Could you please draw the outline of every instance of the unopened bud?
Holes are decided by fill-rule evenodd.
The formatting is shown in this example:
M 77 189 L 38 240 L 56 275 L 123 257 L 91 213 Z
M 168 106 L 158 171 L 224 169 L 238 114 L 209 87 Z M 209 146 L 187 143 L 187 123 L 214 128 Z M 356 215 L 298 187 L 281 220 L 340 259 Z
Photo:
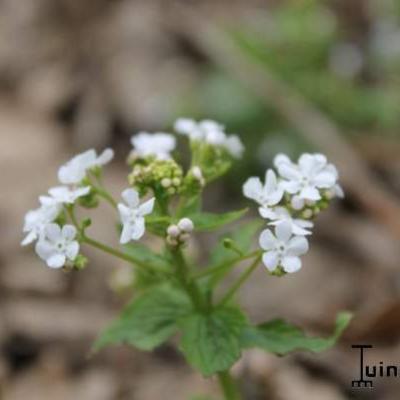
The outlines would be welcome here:
M 170 225 L 167 230 L 167 234 L 172 237 L 175 238 L 179 236 L 181 232 L 178 226 L 176 225 Z
M 298 196 L 293 196 L 293 198 L 291 200 L 291 206 L 296 210 L 301 210 L 304 206 L 304 199 Z
M 163 178 L 161 182 L 161 185 L 165 188 L 169 188 L 171 185 L 172 184 L 171 179 L 167 178 Z
M 188 218 L 184 218 L 179 221 L 178 226 L 181 230 L 187 233 L 189 233 L 193 231 L 194 227 L 194 225 L 192 221 Z
M 313 215 L 313 211 L 311 209 L 307 209 L 303 211 L 302 216 L 302 217 L 306 219 L 310 219 Z

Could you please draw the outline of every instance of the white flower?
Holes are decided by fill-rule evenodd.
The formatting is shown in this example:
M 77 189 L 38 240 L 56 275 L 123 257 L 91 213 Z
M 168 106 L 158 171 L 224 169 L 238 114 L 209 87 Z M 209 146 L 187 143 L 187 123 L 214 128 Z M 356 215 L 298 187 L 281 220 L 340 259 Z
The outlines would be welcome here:
M 34 210 L 30 210 L 25 216 L 24 223 L 23 232 L 28 233 L 21 243 L 21 245 L 25 246 L 42 237 L 45 227 L 56 219 L 61 210 L 60 206 L 56 204 L 46 205 L 48 206 L 43 205 L 39 208 Z
M 47 265 L 52 268 L 60 268 L 64 266 L 67 260 L 74 261 L 79 251 L 79 243 L 75 239 L 77 231 L 75 227 L 71 225 L 66 225 L 61 228 L 58 224 L 48 224 L 44 231 L 44 235 L 37 243 L 35 249 L 40 258 L 46 261 Z
M 75 189 L 71 189 L 65 186 L 52 187 L 48 192 L 50 196 L 40 196 L 40 201 L 42 205 L 63 204 L 72 204 L 80 197 L 87 195 L 90 191 L 91 188 L 89 186 Z
M 268 229 L 263 231 L 260 237 L 260 245 L 265 251 L 263 255 L 263 262 L 269 271 L 274 271 L 279 266 L 281 266 L 285 272 L 290 273 L 296 272 L 300 269 L 302 264 L 299 256 L 305 254 L 308 250 L 308 240 L 303 236 L 292 236 L 292 230 L 289 222 L 285 221 L 275 227 L 275 235 Z
M 156 133 L 152 134 L 144 132 L 141 132 L 131 138 L 131 142 L 134 148 L 135 153 L 140 157 L 143 158 L 150 156 L 154 156 L 157 160 L 166 160 L 171 159 L 171 152 L 175 149 L 176 145 L 176 141 L 175 137 L 169 134 L 165 133 Z
M 133 189 L 127 189 L 122 192 L 122 197 L 127 205 L 120 203 L 118 204 L 118 208 L 123 227 L 120 239 L 120 243 L 125 244 L 132 240 L 138 240 L 144 235 L 145 229 L 145 221 L 144 217 L 152 212 L 154 207 L 155 198 L 153 198 L 140 205 L 139 195 L 137 191 Z
M 261 212 L 261 208 L 268 210 L 273 206 L 277 205 L 281 200 L 284 194 L 283 190 L 279 185 L 274 171 L 270 169 L 266 172 L 265 182 L 264 186 L 260 179 L 256 177 L 252 177 L 247 180 L 243 187 L 244 196 L 257 202 L 260 206 L 260 214 Z
M 336 169 L 332 164 L 328 164 L 325 156 L 321 154 L 312 154 L 304 153 L 299 159 L 298 164 L 292 163 L 288 158 L 283 155 L 278 155 L 274 162 L 280 175 L 283 179 L 281 183 L 282 188 L 287 192 L 291 194 L 297 194 L 301 199 L 316 201 L 321 199 L 321 195 L 318 189 L 329 189 L 335 186 L 338 177 Z
M 69 161 L 65 164 L 59 168 L 58 174 L 58 178 L 61 183 L 66 184 L 79 184 L 85 177 L 88 170 L 95 167 L 99 167 L 106 164 L 112 160 L 114 154 L 113 149 L 107 148 L 98 157 L 95 150 L 91 149 L 74 157 Z
M 293 234 L 302 236 L 305 235 L 309 235 L 312 233 L 309 229 L 313 228 L 314 224 L 310 221 L 305 220 L 296 218 L 292 218 L 288 210 L 284 207 L 276 207 L 272 209 L 260 208 L 260 213 L 262 217 L 272 221 L 267 224 L 277 226 L 285 221 L 290 223 Z
M 204 120 L 197 122 L 191 119 L 185 118 L 178 118 L 174 125 L 174 129 L 179 133 L 188 136 L 193 141 L 202 141 L 211 145 L 224 148 L 232 157 L 239 158 L 241 157 L 244 151 L 244 146 L 237 135 L 231 135 L 227 136 L 225 132 L 225 127 L 217 122 L 212 120 Z
M 193 166 L 190 171 L 194 178 L 199 182 L 200 186 L 204 186 L 206 183 L 206 182 L 201 169 L 199 166 Z

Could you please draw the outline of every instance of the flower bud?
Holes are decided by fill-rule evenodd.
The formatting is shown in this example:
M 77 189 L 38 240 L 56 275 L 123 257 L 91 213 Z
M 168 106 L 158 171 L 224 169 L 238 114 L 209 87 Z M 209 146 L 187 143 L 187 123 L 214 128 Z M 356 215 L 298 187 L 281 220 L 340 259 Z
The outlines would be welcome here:
M 167 234 L 171 237 L 175 238 L 179 236 L 181 232 L 178 226 L 176 225 L 170 225 L 167 230 Z
M 167 178 L 163 178 L 161 182 L 161 185 L 165 188 L 169 188 L 171 185 L 172 184 L 171 179 Z
M 291 206 L 296 210 L 301 210 L 304 206 L 304 199 L 298 196 L 293 196 L 293 198 L 291 200 Z
M 192 221 L 188 218 L 184 218 L 179 221 L 178 226 L 181 230 L 187 233 L 189 233 L 193 231 L 194 227 L 194 225 Z

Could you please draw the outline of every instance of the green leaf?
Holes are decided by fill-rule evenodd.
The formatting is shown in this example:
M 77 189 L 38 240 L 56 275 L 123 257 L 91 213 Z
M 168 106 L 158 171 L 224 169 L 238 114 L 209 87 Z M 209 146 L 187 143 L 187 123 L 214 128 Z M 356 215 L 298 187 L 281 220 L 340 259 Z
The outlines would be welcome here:
M 150 216 L 146 217 L 146 227 L 148 231 L 158 236 L 165 237 L 168 226 L 172 223 L 170 217 L 162 216 Z
M 181 218 L 186 217 L 193 214 L 199 213 L 201 208 L 202 200 L 200 195 L 197 195 L 186 198 L 183 199 L 183 203 L 179 208 L 177 215 L 178 218 Z
M 192 214 L 187 216 L 189 218 L 193 221 L 196 231 L 208 231 L 213 230 L 222 226 L 233 222 L 241 218 L 248 210 L 247 208 L 242 210 L 221 214 L 217 214 L 205 212 L 201 212 Z
M 247 327 L 242 331 L 241 342 L 242 348 L 249 348 L 258 347 L 275 354 L 282 355 L 298 350 L 303 350 L 315 352 L 322 352 L 332 347 L 336 342 L 350 322 L 352 318 L 351 313 L 346 312 L 342 312 L 337 315 L 335 330 L 332 335 L 327 338 L 320 338 L 310 337 L 304 334 L 301 329 L 282 320 L 274 320 L 260 325 L 256 327 Z
M 190 315 L 182 320 L 180 325 L 183 331 L 181 342 L 181 348 L 190 364 L 206 376 L 229 369 L 239 358 L 241 353 L 240 340 L 241 331 L 246 325 L 246 318 L 238 308 L 227 307 L 214 310 L 211 314 L 207 315 L 198 313 Z
M 164 257 L 154 252 L 150 249 L 144 245 L 140 243 L 130 243 L 124 246 L 124 248 L 126 253 L 136 259 L 139 263 L 147 265 L 151 268 L 152 267 L 159 270 L 163 269 L 166 271 L 171 271 L 171 266 Z
M 177 323 L 179 319 L 189 314 L 192 311 L 190 299 L 184 293 L 177 289 L 167 285 L 164 285 L 145 292 L 137 298 L 132 301 L 123 311 L 121 315 L 100 336 L 94 344 L 94 350 L 100 349 L 108 345 L 126 343 L 143 350 L 151 350 L 163 343 L 177 331 L 178 327 Z

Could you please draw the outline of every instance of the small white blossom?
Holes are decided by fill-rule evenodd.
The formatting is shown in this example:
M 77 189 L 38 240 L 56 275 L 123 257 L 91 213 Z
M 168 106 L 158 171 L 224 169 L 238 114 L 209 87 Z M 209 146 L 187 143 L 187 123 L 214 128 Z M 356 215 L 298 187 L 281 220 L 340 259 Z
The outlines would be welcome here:
M 132 240 L 138 240 L 145 234 L 145 219 L 144 217 L 152 212 L 154 207 L 155 198 L 152 198 L 140 205 L 139 193 L 133 189 L 127 189 L 122 192 L 122 197 L 126 204 L 120 203 L 118 205 L 120 216 L 123 227 L 120 239 L 120 243 L 125 244 Z
M 181 232 L 180 228 L 176 225 L 170 225 L 167 230 L 167 235 L 173 238 L 177 238 L 181 233 Z
M 273 206 L 277 205 L 281 200 L 284 194 L 283 190 L 278 183 L 275 173 L 273 170 L 270 169 L 266 171 L 265 184 L 263 184 L 259 178 L 255 177 L 250 178 L 244 183 L 243 190 L 244 196 L 257 202 L 260 206 L 260 214 L 262 208 L 265 214 Z
M 66 184 L 78 184 L 84 179 L 86 175 L 88 170 L 97 167 L 104 165 L 111 161 L 114 155 L 113 149 L 107 148 L 98 156 L 95 150 L 91 149 L 74 157 L 69 161 L 65 164 L 59 168 L 58 174 L 58 178 L 61 183 Z
M 260 237 L 260 245 L 265 251 L 263 255 L 263 262 L 269 271 L 274 271 L 278 266 L 282 267 L 285 272 L 290 273 L 296 272 L 300 269 L 302 264 L 299 256 L 305 254 L 308 250 L 308 240 L 303 236 L 293 236 L 292 233 L 291 224 L 287 221 L 280 224 L 275 227 L 275 235 L 268 229 L 263 231 Z
M 25 246 L 42 237 L 45 227 L 56 219 L 61 210 L 60 206 L 56 204 L 52 204 L 50 205 L 43 205 L 39 208 L 34 210 L 30 210 L 25 216 L 23 230 L 27 235 L 20 244 Z
M 171 152 L 175 149 L 176 145 L 176 141 L 175 137 L 169 134 L 165 133 L 156 133 L 152 134 L 145 132 L 141 132 L 136 135 L 132 137 L 131 142 L 134 148 L 134 151 L 139 157 L 144 158 L 149 156 L 153 156 L 159 160 L 166 160 L 171 159 Z
M 328 164 L 325 156 L 321 154 L 312 154 L 304 153 L 299 159 L 298 164 L 292 163 L 288 158 L 283 155 L 278 155 L 274 162 L 282 179 L 281 185 L 284 190 L 291 194 L 298 194 L 299 197 L 305 200 L 317 201 L 321 199 L 320 190 L 333 188 L 336 184 L 337 178 L 337 173 L 336 169 L 332 164 Z
M 314 224 L 310 221 L 305 220 L 297 218 L 292 218 L 288 210 L 284 207 L 277 207 L 270 209 L 260 208 L 260 213 L 262 217 L 272 221 L 267 224 L 271 225 L 276 226 L 284 222 L 290 223 L 292 231 L 294 235 L 309 235 L 312 233 L 309 229 L 313 228 Z
M 179 133 L 188 136 L 193 141 L 202 141 L 211 145 L 224 148 L 232 157 L 239 158 L 241 157 L 244 151 L 244 146 L 240 139 L 237 135 L 227 135 L 225 132 L 225 127 L 213 120 L 204 120 L 197 122 L 191 119 L 185 118 L 179 118 L 174 125 L 174 129 Z
M 40 258 L 44 260 L 50 268 L 60 268 L 64 266 L 67 260 L 74 261 L 79 252 L 79 244 L 75 239 L 77 232 L 76 228 L 71 225 L 66 225 L 61 228 L 58 224 L 48 224 L 44 231 L 44 236 L 37 243 L 35 249 Z
M 170 225 L 167 229 L 167 235 L 166 240 L 169 245 L 173 247 L 183 245 L 190 239 L 190 235 L 194 229 L 194 225 L 193 221 L 188 218 L 182 218 L 177 225 Z
M 50 196 L 40 196 L 40 201 L 42 205 L 63 204 L 72 204 L 80 197 L 85 196 L 89 193 L 91 188 L 89 186 L 75 189 L 71 189 L 65 186 L 61 186 L 57 187 L 50 188 L 48 192 Z

